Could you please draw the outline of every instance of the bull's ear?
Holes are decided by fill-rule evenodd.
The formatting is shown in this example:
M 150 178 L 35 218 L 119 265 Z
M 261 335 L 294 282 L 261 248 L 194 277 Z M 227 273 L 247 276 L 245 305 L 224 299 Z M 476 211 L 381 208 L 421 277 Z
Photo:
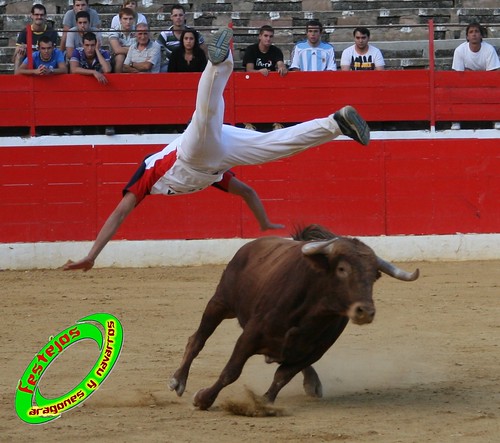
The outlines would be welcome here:
M 337 239 L 330 239 L 332 240 L 320 241 L 315 241 L 307 243 L 302 246 L 302 253 L 307 256 L 315 255 L 317 254 L 328 255 L 332 253 L 334 249 L 334 243 Z

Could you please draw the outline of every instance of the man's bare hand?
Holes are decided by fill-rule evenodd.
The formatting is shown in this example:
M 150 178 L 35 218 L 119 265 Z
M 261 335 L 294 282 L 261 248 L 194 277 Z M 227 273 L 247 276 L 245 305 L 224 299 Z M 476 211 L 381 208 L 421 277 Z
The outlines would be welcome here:
M 81 269 L 85 272 L 86 272 L 91 269 L 94 265 L 94 260 L 87 258 L 85 258 L 79 261 L 75 262 L 69 259 L 63 267 L 63 270 L 77 270 Z
M 262 225 L 261 227 L 261 231 L 263 231 L 273 229 L 284 229 L 285 227 L 285 225 L 284 224 L 280 224 L 269 222 L 265 225 Z

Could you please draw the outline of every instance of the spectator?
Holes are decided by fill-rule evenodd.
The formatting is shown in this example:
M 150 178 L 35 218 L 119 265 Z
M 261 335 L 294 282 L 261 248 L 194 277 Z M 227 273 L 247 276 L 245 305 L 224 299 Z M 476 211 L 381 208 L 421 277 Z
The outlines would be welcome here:
M 185 19 L 185 10 L 183 6 L 179 4 L 172 5 L 170 17 L 173 24 L 166 31 L 162 31 L 156 40 L 162 48 L 162 63 L 161 72 L 167 72 L 170 56 L 174 49 L 180 46 L 180 40 L 182 32 L 186 28 Z M 202 35 L 196 31 L 197 33 L 197 39 L 202 50 L 207 54 L 207 47 L 204 39 Z
M 296 44 L 293 51 L 293 55 L 290 70 L 311 71 L 335 71 L 336 69 L 334 48 L 331 44 L 321 41 L 321 37 L 323 29 L 322 24 L 317 20 L 311 20 L 306 23 L 306 40 L 301 41 Z
M 35 75 L 63 74 L 67 72 L 64 55 L 60 50 L 56 48 L 53 42 L 49 36 L 42 36 L 38 42 L 39 50 L 33 53 L 33 69 L 28 68 L 28 58 L 26 57 L 15 72 L 16 74 Z
M 99 29 L 101 24 L 99 16 L 96 10 L 89 8 L 88 0 L 73 0 L 73 8 L 66 12 L 63 19 L 63 33 L 61 41 L 61 51 L 65 51 L 68 31 L 72 28 L 76 26 L 76 14 L 81 11 L 85 11 L 89 12 L 90 20 L 90 27 L 94 29 Z
M 479 24 L 474 22 L 469 24 L 466 28 L 466 42 L 462 43 L 455 49 L 452 64 L 452 69 L 456 71 L 491 71 L 500 69 L 500 63 L 498 55 L 495 49 L 491 44 L 482 41 L 487 35 L 486 29 Z M 453 122 L 450 129 L 457 130 L 461 128 L 460 122 Z M 495 122 L 494 127 L 500 129 L 500 122 Z
M 372 45 L 369 44 L 370 36 L 370 32 L 368 28 L 364 27 L 358 27 L 354 29 L 353 33 L 355 44 L 347 48 L 342 52 L 341 61 L 341 70 L 346 71 L 355 70 L 353 71 L 364 70 L 384 70 L 385 62 L 382 54 L 380 50 Z
M 95 31 L 98 31 L 95 29 L 90 27 L 90 14 L 86 11 L 79 11 L 76 15 L 76 21 L 77 25 L 69 30 L 66 42 L 66 57 L 69 61 L 73 55 L 74 49 L 83 47 L 83 37 L 88 31 L 95 33 L 97 40 L 98 38 L 99 46 L 102 44 L 101 34 Z
M 41 38 L 47 36 L 56 46 L 58 42 L 58 36 L 57 32 L 49 27 L 47 23 L 47 15 L 45 6 L 41 4 L 34 4 L 31 9 L 31 18 L 32 22 L 31 26 L 32 42 L 32 48 L 35 52 Z M 13 55 L 14 69 L 16 72 L 26 55 L 27 35 L 26 27 L 18 35 L 16 43 L 16 47 Z
M 179 46 L 172 52 L 168 66 L 168 72 L 203 72 L 207 63 L 207 58 L 205 52 L 200 47 L 198 39 L 198 33 L 194 30 L 186 27 L 182 32 Z
M 272 43 L 274 35 L 274 30 L 270 25 L 265 25 L 260 28 L 259 33 L 258 42 L 247 47 L 244 54 L 243 61 L 243 65 L 247 72 L 260 72 L 263 76 L 267 77 L 270 72 L 277 71 L 280 76 L 285 76 L 288 72 L 284 59 L 282 51 Z M 245 129 L 256 130 L 255 126 L 250 123 L 245 123 Z M 283 128 L 282 123 L 273 123 L 274 130 Z
M 100 48 L 100 43 L 95 33 L 91 32 L 86 32 L 82 38 L 83 42 L 81 47 L 75 48 L 70 59 L 70 73 L 74 74 L 89 75 L 93 75 L 99 83 L 104 84 L 109 82 L 104 74 L 111 73 L 111 58 L 108 51 Z M 82 135 L 83 133 L 81 126 L 73 129 L 73 135 Z M 106 135 L 114 135 L 115 131 L 113 127 L 106 127 L 105 132 Z
M 125 0 L 122 5 L 122 8 L 128 8 L 133 10 L 136 16 L 135 18 L 135 22 L 136 24 L 143 23 L 147 24 L 147 20 L 145 16 L 141 13 L 138 13 L 136 9 L 137 9 L 137 1 L 133 0 Z M 115 29 L 119 28 L 120 22 L 119 14 L 116 14 L 113 18 L 111 22 L 111 29 Z
M 120 19 L 120 26 L 109 35 L 109 42 L 113 52 L 114 62 L 114 72 L 119 73 L 123 72 L 123 65 L 128 53 L 130 46 L 136 41 L 135 34 L 133 31 L 135 27 L 135 14 L 133 10 L 128 8 L 122 8 L 119 13 Z
M 99 83 L 105 84 L 108 82 L 104 74 L 111 73 L 111 58 L 108 51 L 100 48 L 96 34 L 92 32 L 86 32 L 82 38 L 83 40 L 82 47 L 78 47 L 74 49 L 70 60 L 70 71 L 72 74 L 93 75 Z
M 149 35 L 148 24 L 142 23 L 137 25 L 136 30 L 136 41 L 131 45 L 129 49 L 123 65 L 123 72 L 128 73 L 160 73 L 160 65 L 161 49 L 158 43 L 151 40 Z
M 486 34 L 486 29 L 478 23 L 471 23 L 466 28 L 466 42 L 462 43 L 455 49 L 452 64 L 452 69 L 456 71 L 490 71 L 500 69 L 500 63 L 498 55 L 495 49 L 491 44 L 482 41 Z

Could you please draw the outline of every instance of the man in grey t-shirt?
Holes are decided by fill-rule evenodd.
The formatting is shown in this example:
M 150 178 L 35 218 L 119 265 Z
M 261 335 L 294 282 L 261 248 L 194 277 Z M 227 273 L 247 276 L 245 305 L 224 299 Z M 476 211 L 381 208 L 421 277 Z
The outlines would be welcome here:
M 101 22 L 99 16 L 96 10 L 89 8 L 88 0 L 73 0 L 73 8 L 65 13 L 63 20 L 63 33 L 61 41 L 61 45 L 60 49 L 65 52 L 66 48 L 66 43 L 68 31 L 72 28 L 76 26 L 76 14 L 81 11 L 88 11 L 90 18 L 90 24 L 91 28 L 96 29 L 100 28 Z
M 88 32 L 92 32 L 96 35 L 99 46 L 102 44 L 102 39 L 100 33 L 90 26 L 90 16 L 88 11 L 79 11 L 76 15 L 76 26 L 71 28 L 68 33 L 66 41 L 66 59 L 69 60 L 71 59 L 74 49 L 78 48 L 83 47 L 83 35 Z

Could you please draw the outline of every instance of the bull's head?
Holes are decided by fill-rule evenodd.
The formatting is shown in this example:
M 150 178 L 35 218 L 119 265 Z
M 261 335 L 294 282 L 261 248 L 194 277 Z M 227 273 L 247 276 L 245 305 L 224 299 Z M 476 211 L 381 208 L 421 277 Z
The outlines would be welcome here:
M 372 249 L 356 239 L 344 238 L 335 238 L 331 240 L 307 242 L 302 247 L 302 253 L 307 256 L 323 256 L 330 266 L 333 265 L 334 278 L 336 282 L 334 290 L 344 289 L 338 293 L 342 298 L 341 302 L 346 304 L 345 314 L 356 324 L 372 323 L 375 313 L 375 309 L 372 297 L 373 284 L 381 272 L 400 280 L 407 281 L 415 281 L 419 275 L 418 269 L 411 273 L 403 270 L 377 256 Z

